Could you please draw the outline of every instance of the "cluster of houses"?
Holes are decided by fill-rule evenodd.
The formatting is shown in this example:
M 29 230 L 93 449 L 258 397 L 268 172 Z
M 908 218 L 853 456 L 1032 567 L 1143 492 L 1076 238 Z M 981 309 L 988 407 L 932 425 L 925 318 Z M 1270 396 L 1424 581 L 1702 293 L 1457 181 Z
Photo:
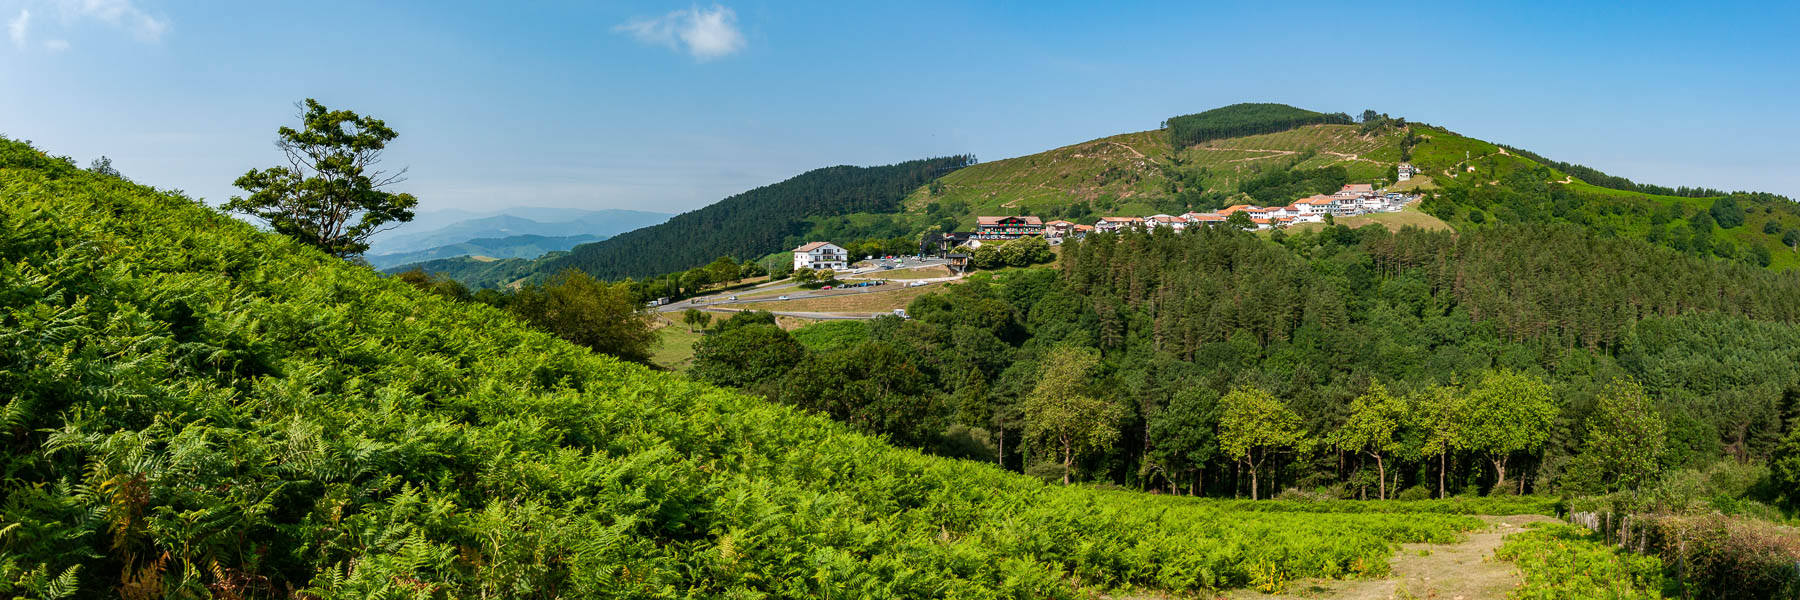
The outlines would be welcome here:
M 1189 212 L 1178 216 L 1161 214 L 1144 217 L 1102 217 L 1092 224 L 1080 224 L 1064 220 L 1043 221 L 1037 216 L 980 216 L 974 231 L 946 233 L 922 241 L 921 253 L 941 253 L 961 246 L 978 247 L 985 242 L 1011 240 L 1031 236 L 1042 237 L 1054 244 L 1070 238 L 1077 239 L 1094 232 L 1106 233 L 1166 227 L 1178 232 L 1193 226 L 1223 224 L 1237 213 L 1245 213 L 1250 228 L 1257 230 L 1281 228 L 1296 224 L 1323 222 L 1326 216 L 1345 217 L 1378 212 L 1398 212 L 1407 204 L 1418 200 L 1419 196 L 1377 190 L 1370 184 L 1347 184 L 1331 195 L 1320 194 L 1299 199 L 1288 205 L 1269 207 L 1241 204 L 1210 212 Z M 849 260 L 843 248 L 824 242 L 812 242 L 794 250 L 795 267 L 842 269 Z M 1406 181 L 1418 171 L 1409 164 L 1403 163 L 1398 167 L 1397 180 Z
M 1091 232 L 1105 233 L 1166 227 L 1179 231 L 1191 226 L 1220 224 L 1229 220 L 1235 213 L 1244 212 L 1252 229 L 1279 228 L 1301 223 L 1322 222 L 1326 216 L 1345 217 L 1377 212 L 1396 212 L 1419 197 L 1373 189 L 1372 184 L 1348 184 L 1333 194 L 1311 196 L 1297 200 L 1290 205 L 1269 207 L 1241 204 L 1210 212 L 1189 212 L 1178 216 L 1161 214 L 1144 217 L 1102 217 L 1091 225 L 1059 220 L 1044 222 L 1035 216 L 1015 216 L 979 217 L 974 232 L 947 234 L 943 241 L 947 246 L 964 245 L 978 246 L 983 241 L 1009 240 L 1027 236 L 1041 236 L 1053 241 L 1080 237 Z

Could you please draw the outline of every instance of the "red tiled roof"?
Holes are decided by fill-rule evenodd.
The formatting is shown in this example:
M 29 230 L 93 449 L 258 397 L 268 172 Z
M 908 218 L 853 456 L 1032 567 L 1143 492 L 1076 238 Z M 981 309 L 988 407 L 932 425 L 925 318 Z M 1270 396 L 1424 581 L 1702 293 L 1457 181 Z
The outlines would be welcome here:
M 1103 217 L 1099 220 L 1107 222 L 1142 222 L 1144 219 L 1140 217 Z
M 1015 218 L 1021 220 L 1023 225 L 1042 225 L 1041 218 L 1034 216 L 1020 216 L 1016 217 L 1010 216 L 978 216 L 978 224 L 983 225 L 999 225 L 1001 220 Z
M 830 242 L 811 242 L 793 250 L 793 252 L 809 252 L 811 251 L 827 245 L 831 245 Z

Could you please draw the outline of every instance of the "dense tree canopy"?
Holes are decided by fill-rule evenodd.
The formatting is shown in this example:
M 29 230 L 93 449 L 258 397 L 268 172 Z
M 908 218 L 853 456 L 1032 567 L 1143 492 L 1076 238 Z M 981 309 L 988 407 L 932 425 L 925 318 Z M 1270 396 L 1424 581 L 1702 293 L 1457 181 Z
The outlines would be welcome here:
M 603 241 L 577 247 L 567 256 L 544 262 L 537 270 L 548 273 L 574 267 L 604 279 L 641 278 L 703 266 L 721 255 L 747 259 L 787 250 L 796 245 L 794 235 L 810 230 L 811 219 L 863 212 L 894 212 L 907 193 L 944 174 L 972 163 L 972 156 L 955 156 L 911 161 L 880 167 L 835 166 L 810 171 L 787 180 L 750 190 L 696 210 L 677 215 L 665 223 L 628 232 Z
M 1351 124 L 1353 119 L 1342 113 L 1324 114 L 1280 104 L 1241 103 L 1199 113 L 1168 118 L 1164 124 L 1169 131 L 1171 142 L 1177 149 L 1215 139 L 1278 132 L 1306 125 L 1323 124 Z

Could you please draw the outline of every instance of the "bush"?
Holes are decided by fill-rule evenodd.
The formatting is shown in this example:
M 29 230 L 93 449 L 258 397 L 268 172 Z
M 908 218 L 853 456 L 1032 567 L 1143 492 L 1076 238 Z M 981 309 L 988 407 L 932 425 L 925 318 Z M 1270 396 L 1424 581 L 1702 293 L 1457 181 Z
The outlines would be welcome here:
M 1433 494 L 1430 489 L 1423 486 L 1413 486 L 1398 493 L 1395 497 L 1396 500 L 1403 501 L 1413 501 L 1430 500 Z
M 1516 598 L 1606 598 L 1614 600 L 1657 599 L 1665 585 L 1662 573 L 1662 562 L 1655 557 L 1639 556 L 1611 547 L 1593 532 L 1573 525 L 1532 523 L 1527 531 L 1511 535 L 1495 553 L 1495 558 L 1517 564 L 1524 577 L 1524 585 L 1510 596 Z
M 1643 540 L 1627 542 L 1661 557 L 1663 563 L 1680 566 L 1676 581 L 1685 591 L 1699 597 L 1732 598 L 1800 598 L 1800 540 L 1771 524 L 1713 515 L 1696 517 L 1658 516 L 1643 518 Z

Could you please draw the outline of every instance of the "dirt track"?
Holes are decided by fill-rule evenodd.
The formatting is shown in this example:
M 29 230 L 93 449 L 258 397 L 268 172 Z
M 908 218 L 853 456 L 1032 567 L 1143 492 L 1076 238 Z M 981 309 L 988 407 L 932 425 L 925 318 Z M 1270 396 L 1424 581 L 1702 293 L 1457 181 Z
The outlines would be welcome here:
M 1308 580 L 1296 582 L 1282 594 L 1264 594 L 1253 591 L 1237 590 L 1227 594 L 1225 598 L 1270 600 L 1289 599 L 1382 600 L 1411 598 L 1449 600 L 1475 600 L 1502 599 L 1522 582 L 1516 570 L 1510 563 L 1496 561 L 1491 558 L 1505 536 L 1522 530 L 1523 525 L 1533 522 L 1557 522 L 1553 518 L 1541 515 L 1481 516 L 1490 526 L 1485 530 L 1470 533 L 1464 541 L 1454 544 L 1405 544 L 1392 560 L 1392 573 L 1388 578 L 1373 580 Z

